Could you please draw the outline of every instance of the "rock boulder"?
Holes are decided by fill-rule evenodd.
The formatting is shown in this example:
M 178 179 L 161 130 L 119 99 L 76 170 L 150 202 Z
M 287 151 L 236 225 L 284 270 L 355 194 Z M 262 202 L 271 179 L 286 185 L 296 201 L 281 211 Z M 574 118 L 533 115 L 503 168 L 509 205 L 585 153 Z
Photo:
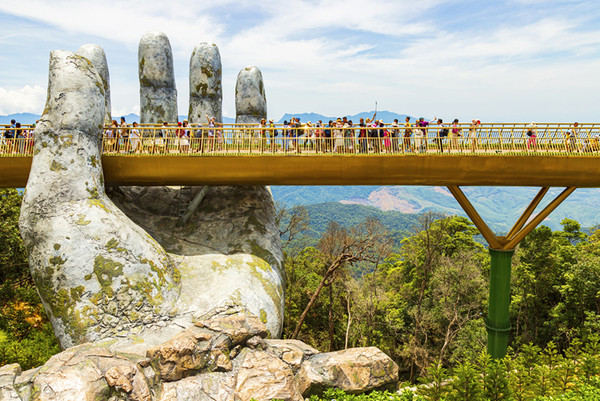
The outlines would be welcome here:
M 342 351 L 332 352 L 313 355 L 303 362 L 296 376 L 298 383 L 299 389 L 305 397 L 315 394 L 319 394 L 327 388 L 338 388 L 350 393 L 361 393 L 365 391 L 395 386 L 398 380 L 398 367 L 392 359 L 375 347 L 355 348 Z

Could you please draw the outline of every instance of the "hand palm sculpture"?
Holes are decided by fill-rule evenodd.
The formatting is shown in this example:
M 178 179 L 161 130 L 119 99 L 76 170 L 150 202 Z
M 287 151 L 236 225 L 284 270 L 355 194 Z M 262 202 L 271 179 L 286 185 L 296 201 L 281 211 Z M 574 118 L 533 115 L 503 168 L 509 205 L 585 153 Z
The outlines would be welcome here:
M 109 188 L 114 203 L 105 191 L 101 159 L 101 139 L 106 107 L 105 90 L 102 79 L 88 59 L 69 52 L 57 51 L 51 53 L 47 104 L 35 134 L 35 153 L 23 203 L 20 222 L 22 235 L 29 252 L 30 264 L 36 285 L 61 345 L 65 347 L 89 341 L 106 341 L 121 349 L 144 350 L 171 337 L 198 318 L 230 313 L 253 313 L 265 321 L 272 337 L 280 334 L 283 317 L 282 253 L 274 218 L 272 199 L 266 187 L 210 187 L 200 207 L 184 226 L 176 227 L 177 220 L 170 217 L 169 207 L 179 192 L 168 188 Z

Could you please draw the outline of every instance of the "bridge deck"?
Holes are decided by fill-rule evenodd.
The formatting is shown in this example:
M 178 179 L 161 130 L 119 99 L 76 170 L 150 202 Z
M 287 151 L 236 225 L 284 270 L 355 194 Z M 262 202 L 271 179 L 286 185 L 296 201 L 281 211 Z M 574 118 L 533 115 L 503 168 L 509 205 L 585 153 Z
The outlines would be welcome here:
M 405 185 L 474 186 L 555 186 L 600 187 L 600 127 L 594 124 L 582 124 L 576 131 L 572 126 L 557 124 L 536 125 L 534 141 L 526 135 L 529 125 L 485 124 L 474 130 L 468 126 L 461 127 L 462 137 L 439 138 L 439 128 L 390 127 L 379 129 L 352 128 L 348 129 L 330 128 L 332 137 L 324 138 L 325 129 L 300 128 L 296 131 L 280 127 L 260 127 L 255 125 L 206 127 L 188 127 L 183 138 L 176 137 L 183 132 L 181 127 L 166 127 L 148 126 L 124 129 L 106 127 L 102 145 L 105 180 L 108 185 Z M 34 146 L 32 131 L 26 131 L 25 138 L 11 139 L 3 138 L 0 144 L 0 187 L 25 187 L 29 173 Z M 359 138 L 366 133 L 375 137 Z M 129 138 L 118 137 L 124 133 L 129 134 Z
M 552 186 L 600 187 L 600 156 L 539 156 L 445 155 L 429 154 L 425 155 L 339 155 L 321 156 L 299 155 L 238 156 L 231 155 L 205 156 L 155 155 L 103 155 L 102 162 L 107 185 L 425 185 L 446 186 L 450 185 L 473 186 Z M 27 157 L 0 158 L 0 187 L 25 187 L 27 180 L 32 158 Z

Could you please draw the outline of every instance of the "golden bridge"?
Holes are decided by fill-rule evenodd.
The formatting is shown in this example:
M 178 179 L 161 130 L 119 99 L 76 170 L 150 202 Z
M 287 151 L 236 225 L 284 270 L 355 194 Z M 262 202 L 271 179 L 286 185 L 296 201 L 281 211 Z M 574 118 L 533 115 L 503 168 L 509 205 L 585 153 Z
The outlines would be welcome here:
M 382 127 L 294 127 L 224 124 L 213 127 L 151 126 L 105 127 L 100 146 L 106 185 L 431 185 L 447 187 L 490 245 L 491 260 L 489 309 L 486 324 L 488 331 L 488 352 L 495 358 L 504 357 L 508 346 L 511 258 L 518 243 L 540 223 L 578 187 L 600 187 L 600 124 L 500 124 L 412 127 L 386 125 Z M 502 236 L 495 235 L 476 211 L 459 186 L 539 186 L 540 190 L 508 233 Z M 30 126 L 17 129 L 5 127 L 0 143 L 0 187 L 22 187 L 26 185 L 35 149 L 35 136 Z M 564 191 L 539 212 L 534 214 L 550 187 L 565 187 Z M 70 138 L 57 137 L 56 141 L 70 141 Z
M 229 124 L 215 128 L 170 126 L 106 127 L 102 143 L 102 162 L 107 185 L 386 185 L 543 186 L 600 187 L 600 124 L 582 124 L 575 128 L 569 124 L 538 124 L 534 130 L 535 137 L 527 135 L 529 124 L 483 124 L 475 130 L 467 124 L 449 128 L 448 138 L 439 136 L 440 127 L 411 128 L 386 126 L 377 128 L 347 127 L 305 127 L 295 129 Z M 0 138 L 0 187 L 25 187 L 34 150 L 34 140 L 31 127 L 24 126 L 17 138 Z

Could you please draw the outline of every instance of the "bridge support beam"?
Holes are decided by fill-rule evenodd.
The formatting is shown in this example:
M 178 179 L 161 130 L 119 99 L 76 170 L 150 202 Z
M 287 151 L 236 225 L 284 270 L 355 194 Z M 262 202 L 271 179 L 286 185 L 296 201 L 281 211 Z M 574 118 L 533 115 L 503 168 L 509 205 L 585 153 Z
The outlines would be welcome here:
M 506 355 L 510 330 L 510 321 L 509 317 L 511 266 L 514 250 L 520 242 L 576 189 L 576 187 L 568 187 L 562 192 L 539 213 L 527 223 L 534 211 L 548 191 L 548 187 L 543 187 L 531 202 L 506 236 L 496 236 L 481 217 L 461 189 L 457 186 L 448 186 L 449 190 L 489 244 L 489 251 L 491 256 L 488 316 L 486 320 L 486 325 L 488 332 L 488 354 L 495 359 L 501 359 Z
M 508 337 L 510 330 L 509 310 L 510 300 L 510 289 L 511 267 L 512 257 L 515 250 L 497 250 L 490 248 L 489 250 L 491 257 L 489 293 L 488 316 L 486 320 L 486 326 L 488 333 L 488 340 L 487 349 L 488 353 L 492 358 L 501 359 L 506 355 L 508 344 Z

